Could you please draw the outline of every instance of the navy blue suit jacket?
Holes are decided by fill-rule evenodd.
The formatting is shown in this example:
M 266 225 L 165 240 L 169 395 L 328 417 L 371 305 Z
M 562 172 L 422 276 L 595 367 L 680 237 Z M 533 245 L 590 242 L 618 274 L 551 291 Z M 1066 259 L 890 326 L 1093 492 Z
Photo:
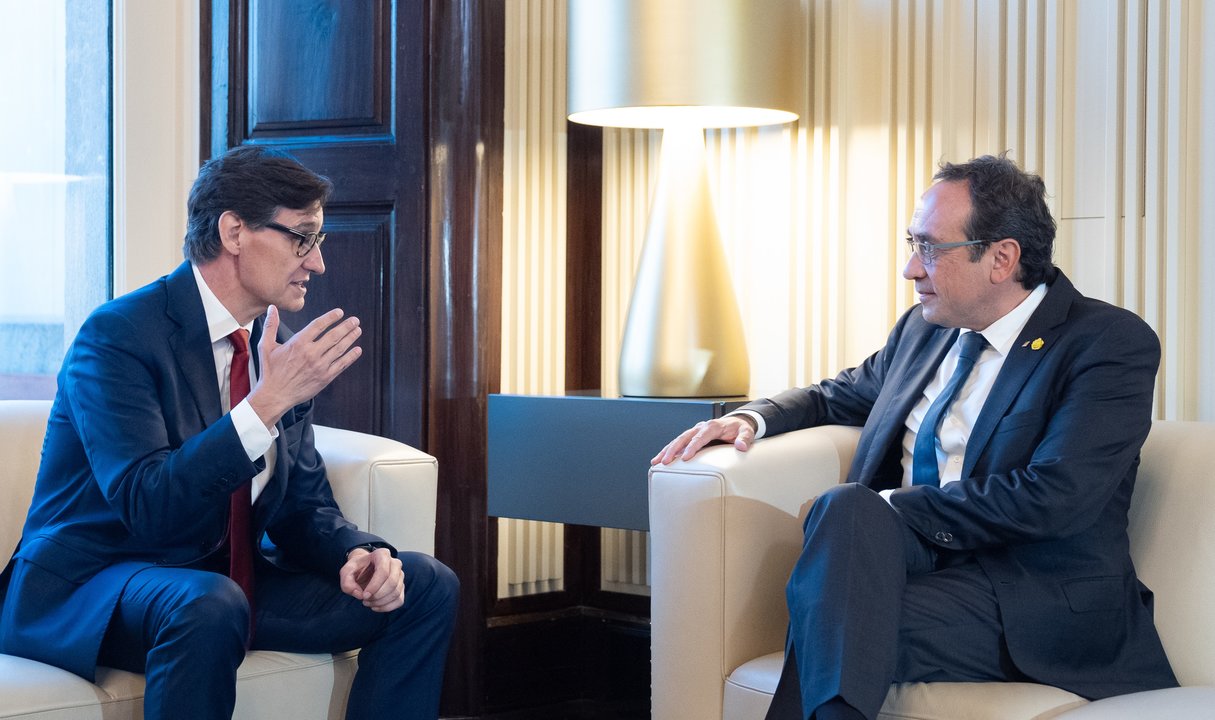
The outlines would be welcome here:
M 914 531 L 943 551 L 972 551 L 995 588 L 1008 647 L 1015 665 L 1029 677 L 1091 698 L 1177 685 L 1153 624 L 1152 593 L 1137 580 L 1129 553 L 1127 518 L 1141 449 L 1151 425 L 1153 394 L 1161 347 L 1155 333 L 1133 313 L 1081 295 L 1057 270 L 1048 292 L 1014 344 L 968 439 L 961 480 L 940 488 L 916 487 L 895 490 L 890 502 Z M 825 423 L 864 426 L 848 480 L 879 489 L 898 486 L 901 477 L 889 461 L 898 454 L 908 415 L 959 332 L 926 322 L 918 305 L 901 317 L 883 348 L 859 365 L 813 387 L 792 390 L 745 406 L 764 415 L 768 435 Z
M 0 651 L 42 661 L 93 680 L 100 643 L 123 586 L 132 575 L 147 566 L 183 566 L 199 563 L 220 548 L 225 538 L 230 493 L 264 469 L 264 461 L 250 462 L 229 417 L 223 413 L 204 310 L 190 265 L 185 262 L 170 275 L 99 307 L 84 323 L 65 358 L 49 420 L 34 496 L 19 546 L 0 583 L 4 606 L 0 620 Z M 311 401 L 286 412 L 278 426 L 276 465 L 254 508 L 254 526 L 269 539 L 260 550 L 267 560 L 288 569 L 317 571 L 335 578 L 349 548 L 366 543 L 387 543 L 347 522 L 337 507 L 313 441 Z

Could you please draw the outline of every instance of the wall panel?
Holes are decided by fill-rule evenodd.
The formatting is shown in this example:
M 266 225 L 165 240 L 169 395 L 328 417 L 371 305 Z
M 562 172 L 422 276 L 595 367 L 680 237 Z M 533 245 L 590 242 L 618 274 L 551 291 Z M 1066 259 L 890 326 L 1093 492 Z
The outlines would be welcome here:
M 794 384 L 806 384 L 860 361 L 881 343 L 892 321 L 915 300 L 909 283 L 901 278 L 903 229 L 938 162 L 1003 151 L 1044 178 L 1060 228 L 1055 259 L 1085 293 L 1122 305 L 1142 315 L 1160 334 L 1164 349 L 1158 407 L 1160 417 L 1215 419 L 1215 368 L 1211 282 L 1200 269 L 1212 267 L 1215 241 L 1198 238 L 1198 227 L 1209 227 L 1215 195 L 1212 179 L 1213 12 L 1197 0 L 1079 0 L 925 1 L 895 0 L 807 0 L 807 101 L 800 121 L 782 128 L 708 133 L 714 189 L 751 355 L 753 395 L 765 395 Z M 615 363 L 635 265 L 644 232 L 645 205 L 657 160 L 657 132 L 607 131 L 604 142 L 604 388 L 615 382 Z
M 429 149 L 425 91 L 430 50 L 426 7 L 420 3 L 373 0 L 363 3 L 342 3 L 335 0 L 305 0 L 292 4 L 262 0 L 214 0 L 202 6 L 205 84 L 200 112 L 204 155 L 215 157 L 238 145 L 267 145 L 288 152 L 306 166 L 330 178 L 335 189 L 325 208 L 329 239 L 323 250 L 328 272 L 313 279 L 306 309 L 283 320 L 296 330 L 336 305 L 361 317 L 369 331 L 360 342 L 369 356 L 320 392 L 316 418 L 323 424 L 385 435 L 429 450 L 425 428 L 427 380 L 427 222 L 426 165 Z
M 1199 126 L 1207 129 L 1201 133 L 1194 154 L 1197 159 L 1197 228 L 1215 228 L 1215 133 L 1208 128 L 1215 122 L 1215 41 L 1215 11 L 1206 9 L 1192 21 L 1200 36 L 1195 61 L 1203 70 L 1198 81 L 1198 99 L 1195 110 Z M 1215 284 L 1209 275 L 1215 267 L 1215 242 L 1203 234 L 1198 240 L 1197 274 L 1200 282 L 1192 300 L 1200 310 L 1195 325 L 1196 340 L 1194 349 L 1198 378 L 1193 394 L 1198 404 L 1194 416 L 1208 420 L 1215 419 L 1215 374 L 1211 369 L 1215 364 L 1215 297 Z
M 500 390 L 504 393 L 551 395 L 564 393 L 566 196 L 565 45 L 565 2 L 558 0 L 527 0 L 507 4 L 505 15 L 504 182 L 502 272 L 502 352 Z M 563 589 L 564 525 L 512 519 L 498 519 L 498 577 L 497 596 L 501 598 Z

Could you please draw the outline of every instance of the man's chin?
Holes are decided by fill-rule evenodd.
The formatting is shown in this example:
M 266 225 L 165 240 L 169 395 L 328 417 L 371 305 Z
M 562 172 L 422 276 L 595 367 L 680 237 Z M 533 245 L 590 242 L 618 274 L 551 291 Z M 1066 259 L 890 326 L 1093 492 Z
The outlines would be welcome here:
M 289 313 L 299 312 L 304 309 L 305 303 L 304 298 L 294 298 L 290 299 L 285 299 L 276 304 L 281 312 L 291 312 Z
M 937 312 L 936 309 L 924 304 L 922 311 L 922 316 L 927 322 L 944 327 L 956 327 L 956 325 L 952 325 L 947 317 L 943 317 L 941 313 Z

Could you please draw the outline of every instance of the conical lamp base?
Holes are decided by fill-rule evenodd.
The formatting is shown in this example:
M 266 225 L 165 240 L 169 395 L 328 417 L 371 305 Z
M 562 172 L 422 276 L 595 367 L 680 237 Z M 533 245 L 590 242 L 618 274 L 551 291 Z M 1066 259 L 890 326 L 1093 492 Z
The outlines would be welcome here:
M 658 182 L 649 217 L 644 247 L 636 277 L 623 338 L 619 371 L 619 391 L 626 396 L 657 397 L 716 397 L 745 396 L 749 393 L 750 371 L 741 320 L 724 253 L 709 184 L 703 132 L 692 128 L 668 128 L 663 135 Z

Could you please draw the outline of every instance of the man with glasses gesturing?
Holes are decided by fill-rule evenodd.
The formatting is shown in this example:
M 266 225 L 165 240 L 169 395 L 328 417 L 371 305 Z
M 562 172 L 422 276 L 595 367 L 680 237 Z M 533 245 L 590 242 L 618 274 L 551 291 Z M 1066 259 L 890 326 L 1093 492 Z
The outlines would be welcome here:
M 0 580 L 0 651 L 56 665 L 93 681 L 98 664 L 146 674 L 143 718 L 230 719 L 235 703 L 236 672 L 247 648 L 322 653 L 362 649 L 346 717 L 435 718 L 458 594 L 454 573 L 429 556 L 397 550 L 346 520 L 334 501 L 322 461 L 313 445 L 312 398 L 360 357 L 358 320 L 333 308 L 293 335 L 280 326 L 279 310 L 301 311 L 311 277 L 325 272 L 322 223 L 332 184 L 283 154 L 257 147 L 240 147 L 204 165 L 190 193 L 184 263 L 167 276 L 98 308 L 85 322 L 63 361 L 34 495 L 18 550 Z
M 859 365 L 809 388 L 794 388 L 683 432 L 653 458 L 655 464 L 690 458 L 710 441 L 730 442 L 743 452 L 759 437 L 828 423 L 863 427 L 847 482 L 816 498 L 805 521 L 803 550 L 786 587 L 790 621 L 784 668 L 768 719 L 875 718 L 893 681 L 1029 681 L 1053 685 L 1091 699 L 1177 685 L 1153 625 L 1151 592 L 1137 579 L 1129 554 L 1127 515 L 1142 445 L 1149 431 L 1160 341 L 1146 323 L 1128 311 L 1082 296 L 1050 261 L 1056 226 L 1046 204 L 1043 182 L 1003 157 L 984 156 L 962 164 L 943 164 L 910 221 L 905 278 L 914 282 L 920 303 L 902 315 L 884 346 Z

